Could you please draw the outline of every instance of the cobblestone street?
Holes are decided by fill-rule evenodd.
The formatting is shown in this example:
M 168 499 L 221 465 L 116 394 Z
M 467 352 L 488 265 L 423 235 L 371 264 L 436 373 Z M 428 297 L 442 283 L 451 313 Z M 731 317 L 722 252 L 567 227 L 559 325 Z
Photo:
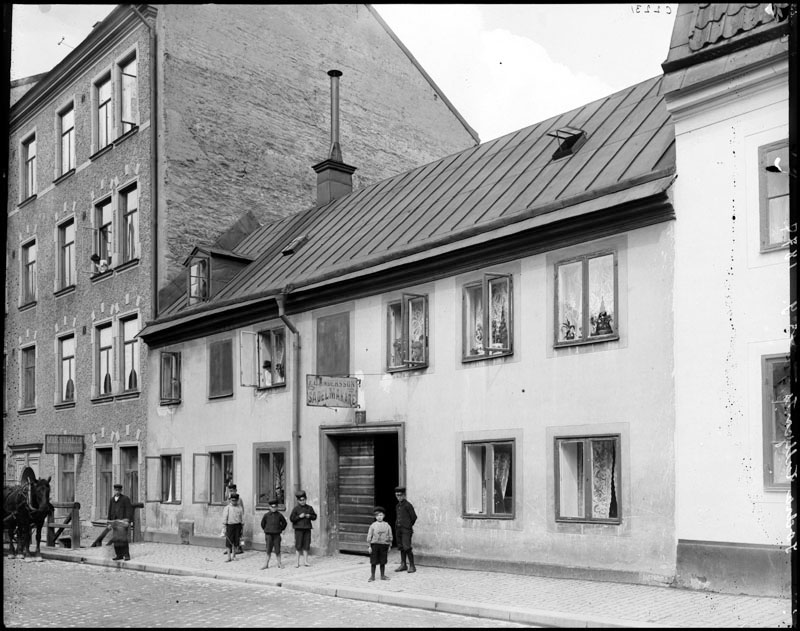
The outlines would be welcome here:
M 4 626 L 9 627 L 300 627 L 425 627 L 478 628 L 486 625 L 488 620 L 463 616 L 332 597 L 260 585 L 251 585 L 227 581 L 127 571 L 111 568 L 53 561 L 32 562 L 4 559 L 3 595 L 4 599 Z M 521 627 L 525 625 L 491 620 L 492 627 Z

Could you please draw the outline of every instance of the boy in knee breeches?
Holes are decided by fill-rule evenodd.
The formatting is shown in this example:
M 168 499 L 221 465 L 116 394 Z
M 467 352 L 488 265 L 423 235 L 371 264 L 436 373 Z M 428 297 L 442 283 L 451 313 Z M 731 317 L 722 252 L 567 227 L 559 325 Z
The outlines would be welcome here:
M 401 557 L 401 565 L 394 570 L 397 572 L 407 570 L 409 574 L 416 572 L 411 540 L 413 533 L 413 526 L 417 519 L 413 505 L 407 501 L 405 493 L 407 489 L 403 486 L 399 486 L 395 488 L 395 495 L 398 501 L 396 512 L 396 534 Z
M 367 580 L 371 582 L 375 580 L 375 571 L 376 565 L 380 565 L 380 576 L 381 580 L 389 580 L 385 573 L 385 566 L 387 562 L 388 554 L 388 550 L 391 545 L 393 538 L 391 527 L 384 521 L 385 511 L 382 506 L 376 506 L 373 512 L 375 516 L 376 521 L 370 525 L 367 536 L 368 547 L 370 551 L 371 577 Z
M 266 548 L 266 563 L 261 569 L 268 569 L 271 555 L 274 548 L 276 555 L 278 567 L 282 569 L 281 558 L 281 534 L 287 525 L 286 519 L 278 510 L 278 500 L 275 498 L 269 500 L 269 509 L 262 518 L 261 523 L 261 527 L 265 534 Z

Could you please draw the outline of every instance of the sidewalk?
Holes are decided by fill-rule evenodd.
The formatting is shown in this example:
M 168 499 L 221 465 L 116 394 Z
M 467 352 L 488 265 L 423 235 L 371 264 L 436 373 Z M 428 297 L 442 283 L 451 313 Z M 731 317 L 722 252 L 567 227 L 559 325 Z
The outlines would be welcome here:
M 132 561 L 112 562 L 113 547 L 41 548 L 42 557 L 46 559 L 121 567 L 134 570 L 246 582 L 340 597 L 544 626 L 573 627 L 791 627 L 790 601 L 786 599 L 732 595 L 659 587 L 570 579 L 560 579 L 481 571 L 452 569 L 419 565 L 417 573 L 394 572 L 400 557 L 392 551 L 387 568 L 388 581 L 367 582 L 370 570 L 368 557 L 350 555 L 310 556 L 310 567 L 295 568 L 295 553 L 283 552 L 283 569 L 277 568 L 274 555 L 268 570 L 261 570 L 265 559 L 265 552 L 249 550 L 229 563 L 223 548 L 146 542 L 130 544 Z

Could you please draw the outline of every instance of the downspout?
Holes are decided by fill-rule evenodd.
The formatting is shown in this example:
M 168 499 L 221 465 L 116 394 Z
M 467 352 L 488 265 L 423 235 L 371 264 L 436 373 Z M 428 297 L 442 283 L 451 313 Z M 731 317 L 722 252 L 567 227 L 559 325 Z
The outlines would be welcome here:
M 157 91 L 156 68 L 157 63 L 156 48 L 156 34 L 155 27 L 148 22 L 135 5 L 129 5 L 134 14 L 143 22 L 149 32 L 150 54 L 150 93 L 151 99 L 150 112 L 151 142 L 150 157 L 151 198 L 150 211 L 150 241 L 153 254 L 150 258 L 151 264 L 151 311 L 152 319 L 156 319 L 159 313 L 158 292 L 158 263 L 159 259 L 158 244 L 158 162 L 157 139 Z
M 285 302 L 288 291 L 284 290 L 284 292 L 275 296 L 279 317 L 290 330 L 294 337 L 293 349 L 294 353 L 293 363 L 294 367 L 294 393 L 292 405 L 292 470 L 293 488 L 296 495 L 301 489 L 300 471 L 299 422 L 301 383 L 301 371 L 300 360 L 301 342 L 299 332 L 285 314 Z

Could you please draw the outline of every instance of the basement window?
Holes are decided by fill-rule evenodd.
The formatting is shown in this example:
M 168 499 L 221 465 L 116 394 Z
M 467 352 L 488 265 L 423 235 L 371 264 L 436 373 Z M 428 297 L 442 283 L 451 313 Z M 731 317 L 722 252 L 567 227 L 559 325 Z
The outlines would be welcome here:
M 551 156 L 554 161 L 573 154 L 586 142 L 587 138 L 585 131 L 574 127 L 566 126 L 546 135 L 554 137 L 558 140 L 559 146 L 555 153 Z

